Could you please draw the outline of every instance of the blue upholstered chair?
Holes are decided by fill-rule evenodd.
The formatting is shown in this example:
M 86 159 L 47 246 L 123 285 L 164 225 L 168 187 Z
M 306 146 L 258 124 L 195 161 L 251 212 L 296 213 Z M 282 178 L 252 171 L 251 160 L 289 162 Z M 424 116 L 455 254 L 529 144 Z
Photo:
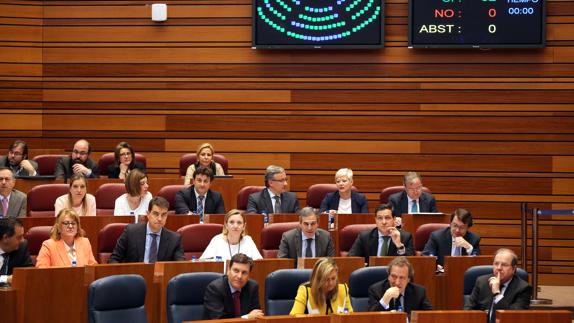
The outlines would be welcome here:
M 299 285 L 310 280 L 312 269 L 282 269 L 272 272 L 267 276 L 265 286 L 265 303 L 266 315 L 288 315 L 293 306 Z
M 194 273 L 185 273 L 177 275 L 170 280 L 167 287 L 167 302 L 166 307 L 168 323 L 179 323 L 186 321 L 202 320 L 204 311 L 203 301 L 205 290 L 208 284 L 219 277 L 223 274 L 210 272 L 196 272 Z
M 464 274 L 464 287 L 463 291 L 464 303 L 466 305 L 470 298 L 470 296 L 475 285 L 476 279 L 481 276 L 493 273 L 493 269 L 492 265 L 482 265 L 478 266 L 469 267 Z M 525 270 L 521 268 L 517 268 L 517 273 L 520 278 L 528 282 L 528 274 Z
M 375 266 L 373 267 L 366 267 L 357 269 L 351 273 L 349 280 L 349 291 L 351 303 L 354 311 L 357 312 L 368 312 L 368 305 L 369 297 L 368 290 L 370 286 L 388 277 L 388 271 L 387 266 Z
M 145 307 L 146 282 L 143 277 L 139 275 L 130 274 L 128 275 L 114 275 L 101 278 L 91 283 L 88 290 L 88 315 L 89 323 L 123 323 L 127 322 L 134 323 L 147 323 L 147 317 Z

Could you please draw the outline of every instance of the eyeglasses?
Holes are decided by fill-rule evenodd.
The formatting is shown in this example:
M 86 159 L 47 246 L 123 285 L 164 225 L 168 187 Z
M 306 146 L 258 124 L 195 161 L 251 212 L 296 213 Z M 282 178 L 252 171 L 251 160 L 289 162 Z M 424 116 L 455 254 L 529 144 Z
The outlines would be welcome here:
M 468 225 L 464 224 L 466 225 L 459 225 L 455 223 L 451 223 L 451 227 L 453 230 L 464 231 L 468 230 Z
M 72 153 L 77 155 L 84 156 L 89 154 L 88 152 L 84 151 L 73 150 Z
M 9 154 L 17 157 L 23 156 L 23 153 L 19 152 L 9 151 Z
M 61 223 L 63 224 L 62 225 L 66 226 L 70 226 L 74 227 L 78 224 L 76 222 L 70 221 L 65 221 Z
M 408 191 L 415 192 L 421 192 L 422 190 L 422 186 L 420 187 L 407 188 Z
M 124 153 L 118 154 L 123 157 L 127 157 L 133 155 L 129 152 L 125 152 L 127 153 Z
M 283 179 L 271 179 L 271 181 L 278 182 L 286 182 L 284 183 L 288 182 L 287 178 Z

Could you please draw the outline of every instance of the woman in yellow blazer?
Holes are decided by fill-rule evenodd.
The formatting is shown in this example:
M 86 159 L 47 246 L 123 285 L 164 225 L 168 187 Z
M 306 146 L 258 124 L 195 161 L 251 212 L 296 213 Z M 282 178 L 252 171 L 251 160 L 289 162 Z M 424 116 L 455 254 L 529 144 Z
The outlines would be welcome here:
M 82 236 L 82 232 L 80 224 L 80 218 L 74 210 L 70 209 L 62 209 L 58 214 L 54 225 L 51 231 L 51 238 L 44 241 L 37 257 L 36 263 L 36 267 L 42 268 L 58 266 L 69 267 L 81 266 L 97 264 L 92 251 L 91 245 L 88 239 Z
M 316 263 L 313 269 L 310 282 L 305 283 L 300 285 L 290 315 L 313 314 L 349 313 L 353 311 L 350 301 L 347 284 L 338 284 L 338 268 L 335 262 L 332 258 L 321 258 Z

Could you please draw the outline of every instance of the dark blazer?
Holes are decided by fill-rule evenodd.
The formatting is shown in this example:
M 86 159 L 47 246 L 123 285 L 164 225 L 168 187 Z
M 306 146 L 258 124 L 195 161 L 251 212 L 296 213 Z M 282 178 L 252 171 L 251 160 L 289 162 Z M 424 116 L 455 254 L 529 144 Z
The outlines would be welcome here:
M 222 277 L 211 282 L 206 288 L 204 295 L 204 319 L 212 319 L 233 318 L 235 313 L 233 300 L 227 276 L 223 275 Z M 245 286 L 241 290 L 240 296 L 241 308 L 241 315 L 245 315 L 256 309 L 260 309 L 258 290 L 258 284 L 253 280 L 249 279 Z
M 504 297 L 494 306 L 494 310 L 503 309 L 520 310 L 529 308 L 531 295 L 532 295 L 532 287 L 525 281 L 521 279 L 515 274 L 509 285 L 504 292 Z M 473 310 L 482 310 L 489 311 L 494 297 L 488 283 L 488 279 L 494 275 L 489 274 L 478 277 L 476 281 L 468 303 L 464 305 L 464 309 Z M 495 319 L 493 314 L 491 323 L 495 323 Z
M 369 256 L 377 256 L 378 244 L 379 242 L 378 229 L 374 227 L 374 229 L 361 232 L 357 237 L 350 250 L 347 256 L 361 256 L 365 258 L 365 263 L 369 263 Z M 411 256 L 415 255 L 411 233 L 404 231 L 400 231 L 400 239 L 406 248 L 404 256 Z M 394 243 L 390 239 L 388 250 L 388 256 L 398 256 L 397 249 Z
M 56 178 L 63 178 L 67 179 L 73 175 L 73 161 L 70 156 L 64 156 L 57 161 L 55 172 L 54 174 Z M 89 158 L 87 158 L 85 165 L 86 167 L 92 170 L 92 172 L 88 178 L 99 178 L 99 170 L 98 166 L 96 162 Z
M 192 184 L 191 186 L 183 189 L 177 192 L 175 198 L 175 210 L 176 214 L 186 214 L 190 211 L 195 212 L 197 209 L 197 197 L 195 193 L 194 187 Z M 225 210 L 224 201 L 221 194 L 219 192 L 209 189 L 206 194 L 204 212 L 206 214 L 224 214 Z
M 432 306 L 426 295 L 425 287 L 424 286 L 412 283 L 408 283 L 405 289 L 403 304 L 404 302 L 404 311 L 410 316 L 411 311 L 416 310 L 432 310 Z M 389 308 L 385 310 L 379 301 L 390 286 L 388 279 L 386 279 L 370 286 L 368 290 L 369 296 L 369 311 L 388 311 L 396 309 L 397 305 L 398 299 L 394 299 L 390 301 Z
M 398 193 L 392 194 L 389 198 L 389 202 L 392 204 L 394 216 L 399 217 L 403 214 L 408 214 L 410 209 L 408 204 L 408 200 L 406 190 Z M 423 192 L 419 198 L 419 212 L 438 212 L 436 205 L 436 201 L 433 195 L 425 192 Z
M 368 204 L 367 200 L 363 194 L 351 190 L 351 199 L 352 213 L 368 213 Z M 335 191 L 327 194 L 321 203 L 320 210 L 321 213 L 326 211 L 333 210 L 337 210 L 339 205 L 340 196 L 339 191 Z
M 261 213 L 265 212 L 270 213 L 274 213 L 273 205 L 271 199 L 269 192 L 267 188 L 266 188 L 261 191 L 249 195 L 247 210 L 248 213 Z M 281 194 L 281 213 L 296 213 L 299 209 L 299 202 L 295 194 L 291 192 L 286 192 Z
M 30 176 L 30 175 L 26 169 L 19 167 L 17 171 L 16 171 L 12 168 L 10 164 L 7 156 L 0 156 L 0 167 L 5 167 L 9 168 L 13 169 L 14 173 L 15 177 L 24 176 Z M 37 162 L 34 161 L 30 159 L 28 161 L 31 163 L 33 167 L 36 171 L 36 175 L 39 175 Z
M 147 223 L 139 223 L 135 224 L 129 224 L 119 238 L 115 247 L 109 259 L 108 263 L 143 262 L 145 254 L 146 232 Z M 157 261 L 170 261 L 185 260 L 184 252 L 181 242 L 181 237 L 178 233 L 171 231 L 164 227 L 161 232 L 158 252 Z
M 107 170 L 107 174 L 108 178 L 119 178 L 120 170 L 120 169 L 119 165 L 118 165 L 114 163 L 114 164 L 108 166 Z M 133 167 L 130 167 L 130 171 L 136 168 L 140 170 L 145 173 L 147 171 L 146 170 L 145 166 L 141 163 L 136 161 L 133 165 Z
M 432 232 L 423 250 L 422 254 L 426 256 L 437 256 L 437 264 L 444 265 L 444 256 L 450 256 L 452 248 L 452 236 L 450 227 L 445 227 L 447 228 L 437 230 Z M 467 231 L 468 232 L 462 237 L 473 246 L 472 255 L 480 255 L 480 249 L 479 245 L 480 241 L 480 235 Z M 465 248 L 461 248 L 461 254 L 464 256 L 468 255 Z
M 12 190 L 10 196 L 9 204 L 8 209 L 8 214 L 3 216 L 10 217 L 25 217 L 27 212 L 27 195 L 24 193 L 17 190 Z M 0 214 L 4 213 L 0 204 Z
M 302 232 L 300 228 L 295 228 L 283 233 L 279 248 L 278 258 L 292 258 L 294 259 L 301 258 L 302 252 Z M 335 257 L 335 248 L 329 232 L 319 228 L 315 234 L 315 257 Z
M 0 275 L 12 275 L 14 267 L 32 267 L 33 265 L 32 260 L 30 256 L 28 248 L 28 244 L 26 240 L 22 240 L 20 244 L 19 243 L 19 248 L 12 252 L 8 253 L 8 262 L 5 268 L 6 272 L 0 273 Z

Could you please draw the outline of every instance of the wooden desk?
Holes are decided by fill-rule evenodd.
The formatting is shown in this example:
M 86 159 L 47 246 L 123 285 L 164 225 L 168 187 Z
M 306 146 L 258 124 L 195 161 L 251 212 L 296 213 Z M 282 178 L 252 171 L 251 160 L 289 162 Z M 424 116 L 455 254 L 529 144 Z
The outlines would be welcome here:
M 496 322 L 499 323 L 572 323 L 572 312 L 565 310 L 497 310 L 496 315 Z
M 364 267 L 364 257 L 333 257 L 337 265 L 339 271 L 338 275 L 339 283 L 349 284 L 349 278 L 352 272 L 357 269 Z M 319 258 L 298 258 L 297 268 L 312 269 Z
M 245 185 L 245 178 L 218 178 L 213 181 L 210 188 L 221 193 L 225 204 L 226 210 L 229 210 L 237 207 L 236 197 L 238 191 Z M 149 179 L 149 190 L 154 197 L 164 185 L 183 185 L 183 179 L 172 177 L 158 178 L 154 177 Z M 49 180 L 37 179 L 39 180 L 21 179 L 17 179 L 15 186 L 16 189 L 26 193 L 33 187 L 41 184 L 64 183 L 62 179 Z M 96 195 L 94 194 L 100 186 L 105 183 L 123 183 L 124 180 L 103 178 L 98 178 L 94 179 L 88 179 L 88 193 Z
M 493 256 L 444 256 L 445 261 L 444 264 L 445 273 L 437 277 L 437 288 L 441 290 L 449 292 L 442 292 L 441 298 L 439 302 L 440 309 L 455 310 L 463 309 L 464 301 L 463 302 L 464 279 L 464 274 L 467 269 L 473 266 L 480 265 L 492 265 L 493 260 Z
M 10 323 L 14 323 L 17 321 L 17 317 L 16 313 L 17 313 L 16 291 L 9 287 L 0 287 L 0 314 L 1 312 L 3 322 Z
M 335 314 L 331 315 L 331 323 L 370 323 L 374 322 L 397 323 L 406 323 L 406 313 L 402 312 L 355 312 L 348 314 Z
M 423 285 L 426 289 L 429 300 L 433 306 L 433 308 L 436 308 L 437 300 L 439 299 L 438 290 L 436 284 L 435 274 L 436 264 L 436 257 L 416 256 L 406 256 L 407 259 L 413 267 L 415 273 L 414 280 L 417 284 Z M 386 256 L 384 257 L 369 257 L 369 266 L 387 266 L 389 262 L 396 257 Z
M 183 323 L 253 323 L 257 322 L 257 319 L 252 319 L 232 318 L 228 318 L 230 319 L 224 319 L 206 320 L 186 321 L 181 322 Z
M 457 310 L 455 311 L 415 311 L 411 312 L 411 323 L 438 323 L 451 322 L 456 323 L 460 322 L 469 323 L 485 323 L 487 318 L 486 316 L 486 312 L 482 311 L 466 310 Z
M 83 323 L 87 322 L 87 295 L 85 281 L 85 271 L 83 267 L 72 267 L 68 268 L 47 268 L 43 269 L 31 268 L 14 268 L 12 286 L 16 293 L 17 300 L 16 323 L 43 323 L 47 321 Z
M 257 323 L 330 323 L 331 317 L 327 315 L 307 315 L 296 317 L 285 315 L 279 316 L 264 316 L 257 319 Z

